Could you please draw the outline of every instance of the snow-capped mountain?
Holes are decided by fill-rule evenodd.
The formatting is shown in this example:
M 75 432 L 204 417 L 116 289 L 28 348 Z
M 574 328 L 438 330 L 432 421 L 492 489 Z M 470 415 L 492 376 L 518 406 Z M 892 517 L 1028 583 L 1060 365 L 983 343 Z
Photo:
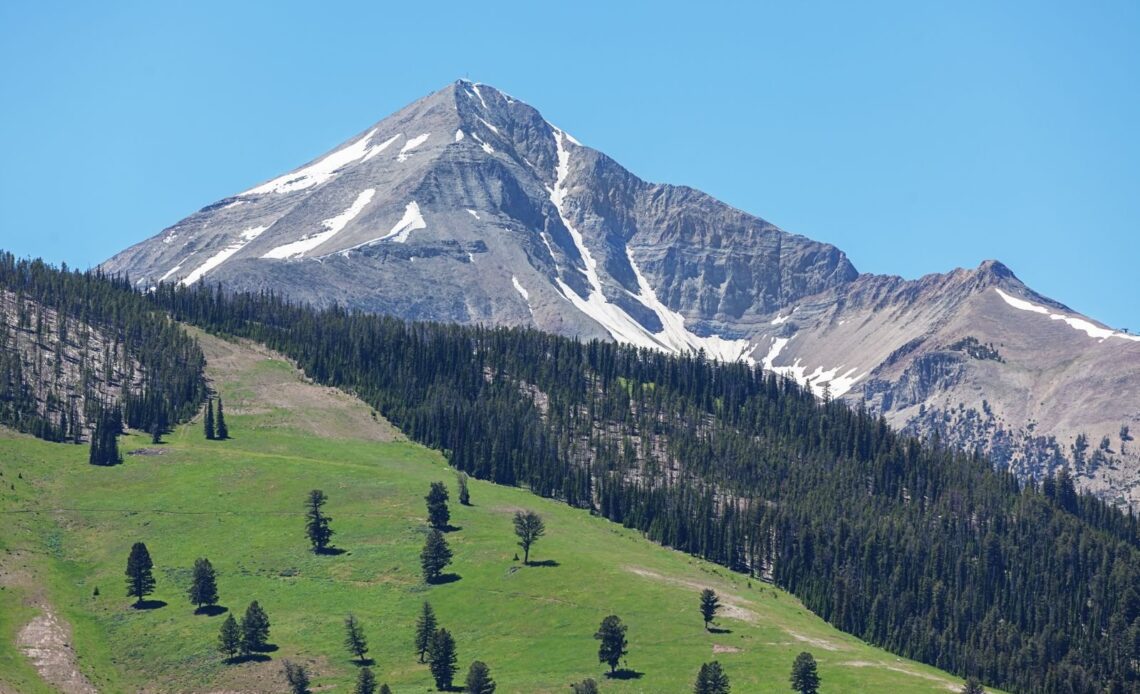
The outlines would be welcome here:
M 893 424 L 967 445 L 981 445 L 1024 474 L 1035 475 L 1071 459 L 1084 484 L 1119 502 L 1140 501 L 1140 461 L 1125 426 L 1140 430 L 1140 337 L 1108 328 L 1030 290 L 999 262 L 914 280 L 860 274 L 838 248 L 787 232 L 691 188 L 648 183 L 543 119 L 535 109 L 487 85 L 459 81 L 412 104 L 305 166 L 213 204 L 104 263 L 104 270 L 127 273 L 143 288 L 162 282 L 219 282 L 234 290 L 270 288 L 316 305 L 341 305 L 417 319 L 530 326 L 556 333 L 620 341 L 667 351 L 702 350 L 714 358 L 747 360 L 809 384 L 821 396 L 844 398 L 883 412 Z M 1073 449 L 1082 433 L 1089 449 Z

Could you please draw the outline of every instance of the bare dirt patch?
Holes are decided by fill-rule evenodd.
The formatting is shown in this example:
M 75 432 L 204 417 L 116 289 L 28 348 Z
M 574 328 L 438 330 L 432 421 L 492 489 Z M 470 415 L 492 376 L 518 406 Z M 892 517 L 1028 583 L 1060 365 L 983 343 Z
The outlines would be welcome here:
M 903 667 L 882 662 L 873 662 L 862 660 L 855 660 L 841 663 L 841 665 L 860 668 L 867 667 L 876 667 L 904 674 L 942 684 L 947 689 L 951 691 L 959 691 L 962 684 L 953 682 L 942 677 L 927 673 L 917 672 Z
M 785 629 L 786 632 L 796 640 L 807 643 L 824 650 L 831 651 L 848 650 L 844 646 L 833 641 L 816 637 L 811 637 L 789 630 Z
M 251 341 L 222 339 L 192 327 L 185 327 L 199 342 L 207 361 L 206 374 L 214 390 L 223 392 L 226 414 L 262 415 L 260 426 L 301 430 L 323 438 L 352 439 L 372 441 L 391 441 L 404 439 L 399 431 L 362 401 L 338 389 L 319 385 L 306 378 L 302 371 L 285 357 Z
M 718 596 L 721 602 L 720 616 L 749 623 L 754 623 L 758 622 L 758 616 L 754 611 L 747 607 L 748 601 L 738 596 L 718 591 Z M 631 566 L 625 566 L 626 570 L 643 577 L 658 581 L 689 588 L 698 591 L 708 588 L 716 588 L 710 584 L 664 576 L 656 572 L 641 567 Z
M 723 653 L 727 654 L 738 653 L 742 652 L 742 649 L 730 646 L 727 646 L 718 644 L 714 644 L 712 647 L 713 654 L 719 654 Z

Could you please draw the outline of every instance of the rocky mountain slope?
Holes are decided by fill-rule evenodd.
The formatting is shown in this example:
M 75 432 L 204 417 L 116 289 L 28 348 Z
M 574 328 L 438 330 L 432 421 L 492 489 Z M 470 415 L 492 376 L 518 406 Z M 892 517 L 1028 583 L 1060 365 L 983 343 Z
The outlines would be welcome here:
M 320 306 L 334 304 L 417 319 L 529 326 L 564 334 L 609 339 L 670 351 L 701 350 L 715 358 L 749 360 L 809 384 L 822 397 L 841 397 L 883 412 L 894 425 L 968 446 L 980 446 L 1029 477 L 1069 463 L 1085 486 L 1121 503 L 1140 502 L 1140 458 L 1129 429 L 1140 430 L 1140 337 L 1107 328 L 1031 291 L 999 262 L 914 280 L 859 274 L 841 250 L 785 231 L 690 188 L 648 183 L 544 120 L 535 109 L 487 85 L 459 81 L 412 104 L 305 166 L 213 204 L 104 263 L 104 270 L 128 273 L 141 288 L 164 282 L 219 282 L 234 290 L 272 289 Z

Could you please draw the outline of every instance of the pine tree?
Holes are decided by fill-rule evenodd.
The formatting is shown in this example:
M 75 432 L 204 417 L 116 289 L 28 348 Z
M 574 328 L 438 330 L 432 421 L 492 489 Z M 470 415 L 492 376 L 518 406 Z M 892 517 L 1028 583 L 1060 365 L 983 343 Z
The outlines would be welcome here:
M 189 601 L 196 606 L 196 611 L 201 611 L 203 606 L 217 604 L 218 598 L 216 579 L 216 572 L 207 558 L 200 558 L 195 560 L 191 585 L 188 591 Z
M 535 511 L 528 510 L 524 511 L 516 511 L 514 518 L 514 532 L 519 539 L 518 546 L 524 550 L 524 565 L 529 564 L 529 550 L 545 533 L 545 527 L 542 519 Z
M 800 694 L 817 694 L 820 684 L 820 678 L 817 671 L 816 662 L 810 652 L 801 652 L 795 659 L 790 679 L 792 689 Z
M 462 471 L 457 474 L 458 482 L 458 496 L 460 504 L 466 506 L 470 506 L 469 477 L 467 473 Z
M 242 648 L 242 633 L 232 613 L 227 615 L 226 620 L 222 623 L 218 639 L 218 650 L 226 655 L 228 660 L 232 660 Z
M 117 437 L 123 431 L 117 407 L 103 407 L 97 416 L 89 451 L 89 464 L 104 466 L 116 465 L 122 462 L 122 458 L 118 450 Z
M 729 680 L 718 661 L 702 664 L 693 689 L 694 694 L 730 694 Z
M 328 500 L 323 491 L 319 490 L 312 490 L 309 494 L 307 501 L 306 524 L 306 532 L 315 553 L 322 553 L 327 551 L 329 543 L 334 532 L 330 527 L 331 517 L 326 516 L 321 509 Z
M 491 677 L 489 667 L 481 661 L 476 660 L 472 663 L 467 674 L 465 682 L 465 692 L 472 694 L 493 694 L 496 689 L 496 684 Z
M 444 530 L 448 528 L 450 516 L 447 504 L 449 495 L 443 482 L 433 482 L 430 486 L 429 492 L 425 499 L 427 503 L 428 520 L 430 527 L 440 530 Z
M 453 682 L 456 669 L 457 656 L 455 642 L 450 633 L 445 629 L 441 628 L 434 633 L 429 646 L 428 655 L 429 668 L 437 687 L 441 691 L 446 691 L 450 689 Z
M 961 692 L 964 694 L 985 694 L 985 690 L 979 680 L 975 677 L 969 677 L 966 681 Z
M 306 668 L 302 665 L 295 664 L 288 660 L 283 661 L 283 667 L 286 680 L 289 687 L 290 694 L 311 694 L 311 690 L 309 689 L 310 679 Z
M 141 606 L 144 596 L 153 593 L 156 583 L 152 573 L 153 563 L 145 544 L 137 541 L 132 547 L 128 560 L 126 569 L 128 596 L 136 598 L 135 607 Z
M 225 440 L 229 438 L 228 433 L 228 428 L 225 421 L 222 397 L 218 396 L 218 401 L 215 428 L 215 438 L 219 440 Z
M 270 623 L 267 615 L 256 600 L 249 605 L 241 622 L 241 649 L 243 653 L 252 653 L 265 650 L 268 643 Z
M 374 674 L 370 668 L 364 667 L 359 671 L 357 681 L 352 694 L 376 694 L 376 682 Z
M 598 656 L 599 662 L 609 664 L 611 674 L 615 672 L 618 664 L 627 653 L 628 644 L 626 638 L 627 626 L 623 624 L 619 617 L 615 615 L 609 615 L 602 622 L 594 638 L 600 641 Z
M 430 646 L 432 636 L 434 635 L 438 625 L 436 616 L 432 607 L 429 603 L 425 601 L 416 624 L 415 647 L 419 658 L 419 662 L 424 663 L 424 657 Z
M 432 583 L 438 580 L 442 574 L 443 569 L 451 562 L 452 553 L 445 539 L 440 531 L 434 529 L 430 531 L 421 554 L 421 566 L 425 582 Z
M 345 647 L 352 654 L 356 656 L 357 660 L 364 664 L 365 661 L 365 655 L 368 651 L 367 641 L 364 634 L 363 629 L 359 621 L 350 613 L 345 620 Z
M 215 427 L 213 403 L 213 399 L 208 397 L 207 407 L 204 418 L 204 432 L 206 440 L 215 440 Z
M 720 607 L 719 599 L 716 593 L 711 589 L 706 588 L 702 592 L 700 598 L 700 609 L 704 622 L 706 631 L 711 623 Z
M 378 694 L 393 694 L 389 686 L 385 682 L 380 688 Z

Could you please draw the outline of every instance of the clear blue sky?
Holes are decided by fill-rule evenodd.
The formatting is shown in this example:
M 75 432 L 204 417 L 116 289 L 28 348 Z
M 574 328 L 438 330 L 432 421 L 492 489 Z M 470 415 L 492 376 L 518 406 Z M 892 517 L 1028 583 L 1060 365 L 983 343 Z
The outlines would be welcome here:
M 412 100 L 463 76 L 492 84 L 538 107 L 548 119 L 650 180 L 690 184 L 785 228 L 843 247 L 860 270 L 913 277 L 998 257 L 1038 290 L 1116 327 L 1140 328 L 1140 2 L 819 2 L 731 3 L 711 9 L 692 2 L 306 2 L 44 2 L 0 4 L 0 248 L 86 268 L 215 200 L 296 167 Z

